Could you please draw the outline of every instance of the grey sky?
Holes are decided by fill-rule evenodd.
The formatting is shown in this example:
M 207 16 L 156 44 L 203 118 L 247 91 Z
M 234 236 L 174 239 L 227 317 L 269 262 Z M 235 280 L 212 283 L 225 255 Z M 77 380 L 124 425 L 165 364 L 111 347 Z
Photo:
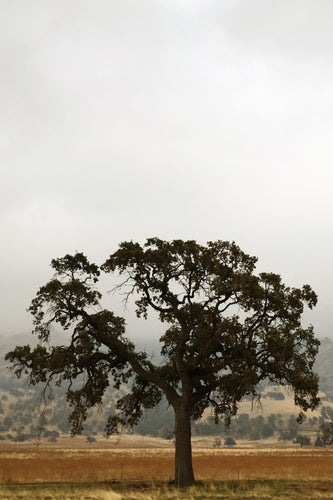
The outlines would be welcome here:
M 0 0 L 0 129 L 1 180 L 0 207 L 0 273 L 1 334 L 30 331 L 31 319 L 25 311 L 39 286 L 50 278 L 49 260 L 69 252 L 82 251 L 101 264 L 123 239 L 144 240 L 148 237 L 196 239 L 201 242 L 218 239 L 235 240 L 243 250 L 259 257 L 258 270 L 278 272 L 291 287 L 310 283 L 319 295 L 317 310 L 306 315 L 320 336 L 333 334 L 331 311 L 332 256 L 333 252 L 332 217 L 333 33 L 333 1 L 327 0 L 101 0 L 16 1 Z

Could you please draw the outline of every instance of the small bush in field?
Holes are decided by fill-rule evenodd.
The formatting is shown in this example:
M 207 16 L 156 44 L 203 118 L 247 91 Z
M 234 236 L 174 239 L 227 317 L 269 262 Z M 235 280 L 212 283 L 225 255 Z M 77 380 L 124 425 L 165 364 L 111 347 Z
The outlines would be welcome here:
M 309 446 L 311 444 L 311 440 L 310 440 L 309 436 L 303 435 L 298 435 L 296 438 L 295 442 L 301 445 L 301 447 L 305 446 Z
M 236 445 L 236 441 L 231 437 L 230 436 L 226 438 L 224 442 L 224 445 L 228 446 L 232 446 Z

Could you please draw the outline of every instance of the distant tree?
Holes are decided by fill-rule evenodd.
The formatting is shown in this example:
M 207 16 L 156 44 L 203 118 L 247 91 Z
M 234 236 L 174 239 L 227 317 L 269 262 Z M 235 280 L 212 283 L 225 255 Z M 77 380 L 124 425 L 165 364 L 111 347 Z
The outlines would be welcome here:
M 301 447 L 305 446 L 309 446 L 311 443 L 310 437 L 306 435 L 297 435 L 295 441 L 296 443 L 301 445 Z
M 258 415 L 257 417 L 253 418 L 250 419 L 249 426 L 249 438 L 252 440 L 258 440 L 262 438 L 263 437 L 262 433 L 265 419 L 262 415 Z
M 278 435 L 278 440 L 281 441 L 285 441 L 292 440 L 294 436 L 295 435 L 291 435 L 289 431 L 286 429 L 280 429 Z
M 317 436 L 317 437 L 314 444 L 315 447 L 323 447 L 323 444 L 320 438 L 320 436 Z
M 53 436 L 48 437 L 48 442 L 53 442 L 53 443 L 58 441 L 56 437 L 52 435 Z
M 220 438 L 218 437 L 216 438 L 215 439 L 213 443 L 213 447 L 215 448 L 219 448 L 221 446 L 222 442 Z
M 13 437 L 13 441 L 18 442 L 22 442 L 28 440 L 30 436 L 27 434 L 21 432 L 17 432 L 16 436 Z
M 224 445 L 229 446 L 233 446 L 237 444 L 235 440 L 230 436 L 226 438 L 224 442 Z
M 52 430 L 44 429 L 42 433 L 43 437 L 48 438 L 46 439 L 50 442 L 57 442 L 57 440 L 60 436 L 59 432 L 54 430 Z
M 329 445 L 333 444 L 333 423 L 331 422 L 325 422 L 320 425 L 320 427 L 319 431 L 317 435 L 323 446 Z
M 291 441 L 296 438 L 297 435 L 299 430 L 299 424 L 297 421 L 296 417 L 293 415 L 291 415 L 288 420 L 285 426 L 279 430 L 279 439 L 282 440 L 289 440 Z
M 265 422 L 264 421 L 261 432 L 262 438 L 267 438 L 272 436 L 275 430 L 275 425 L 274 427 L 271 423 Z
M 299 424 L 295 416 L 293 415 L 291 415 L 288 420 L 288 430 L 290 434 L 292 437 L 293 438 L 297 435 L 299 428 Z
M 268 424 L 273 428 L 273 432 L 275 431 L 278 417 L 276 414 L 270 414 L 267 418 Z
M 41 342 L 33 349 L 28 345 L 17 347 L 6 355 L 17 376 L 28 374 L 30 384 L 68 383 L 67 400 L 72 409 L 69 419 L 73 434 L 81 433 L 89 408 L 100 404 L 111 379 L 116 389 L 123 383 L 132 383 L 131 391 L 118 400 L 116 413 L 107 420 L 106 433 L 111 435 L 122 426 L 135 426 L 140 418 L 144 408 L 152 408 L 160 402 L 163 394 L 175 412 L 175 479 L 180 486 L 194 483 L 191 446 L 191 419 L 199 419 L 210 404 L 214 407 L 215 417 L 224 416 L 227 421 L 236 413 L 238 402 L 246 395 L 258 396 L 258 384 L 265 379 L 278 384 L 288 384 L 294 391 L 295 403 L 304 411 L 318 406 L 318 378 L 312 370 L 319 343 L 315 338 L 312 327 L 302 329 L 301 320 L 304 304 L 311 308 L 317 303 L 316 295 L 307 284 L 300 289 L 284 286 L 279 275 L 268 273 L 254 274 L 256 258 L 246 254 L 234 243 L 219 241 L 202 246 L 194 241 L 175 240 L 169 243 L 153 237 L 143 245 L 126 241 L 111 255 L 100 269 L 81 253 L 52 260 L 55 277 L 39 289 L 30 307 L 34 320 L 34 330 Z M 147 353 L 136 350 L 133 342 L 125 338 L 125 321 L 108 310 L 99 309 L 101 294 L 96 288 L 101 269 L 107 273 L 115 273 L 123 279 L 117 289 L 136 298 L 137 315 L 147 318 L 149 310 L 156 311 L 167 329 L 160 339 L 163 364 L 154 364 Z M 50 344 L 51 328 L 55 323 L 72 332 L 69 345 Z M 75 380 L 82 385 L 74 389 L 72 384 Z
M 4 426 L 6 431 L 10 430 L 13 425 L 13 419 L 11 417 L 7 416 L 7 418 L 6 416 L 3 422 L 3 426 Z
M 250 419 L 248 414 L 243 413 L 238 416 L 237 421 L 237 436 L 240 438 L 244 438 L 249 436 L 250 423 Z

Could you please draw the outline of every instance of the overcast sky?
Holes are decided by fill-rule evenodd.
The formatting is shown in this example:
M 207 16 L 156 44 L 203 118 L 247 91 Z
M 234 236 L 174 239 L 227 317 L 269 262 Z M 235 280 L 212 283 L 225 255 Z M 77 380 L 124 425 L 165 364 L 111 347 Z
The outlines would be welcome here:
M 319 336 L 333 336 L 332 295 L 333 267 L 332 201 L 333 119 L 333 0 L 133 0 L 0 0 L 0 128 L 1 182 L 0 191 L 0 303 L 2 335 L 31 331 L 31 319 L 26 310 L 39 287 L 51 278 L 50 259 L 83 250 L 91 260 L 101 264 L 121 241 L 134 239 L 142 243 L 147 237 L 158 236 L 164 239 L 234 240 L 243 250 L 259 258 L 258 271 L 278 272 L 291 287 L 309 283 L 320 296 L 316 310 L 305 315 L 305 323 L 313 323 Z

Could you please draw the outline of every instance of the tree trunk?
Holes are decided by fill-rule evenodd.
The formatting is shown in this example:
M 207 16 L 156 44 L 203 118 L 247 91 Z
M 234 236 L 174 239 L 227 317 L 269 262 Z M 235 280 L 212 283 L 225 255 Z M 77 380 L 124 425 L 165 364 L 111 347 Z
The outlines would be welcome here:
M 175 484 L 180 487 L 192 485 L 195 481 L 193 472 L 192 461 L 191 434 L 191 412 L 184 404 L 180 404 L 175 410 Z

